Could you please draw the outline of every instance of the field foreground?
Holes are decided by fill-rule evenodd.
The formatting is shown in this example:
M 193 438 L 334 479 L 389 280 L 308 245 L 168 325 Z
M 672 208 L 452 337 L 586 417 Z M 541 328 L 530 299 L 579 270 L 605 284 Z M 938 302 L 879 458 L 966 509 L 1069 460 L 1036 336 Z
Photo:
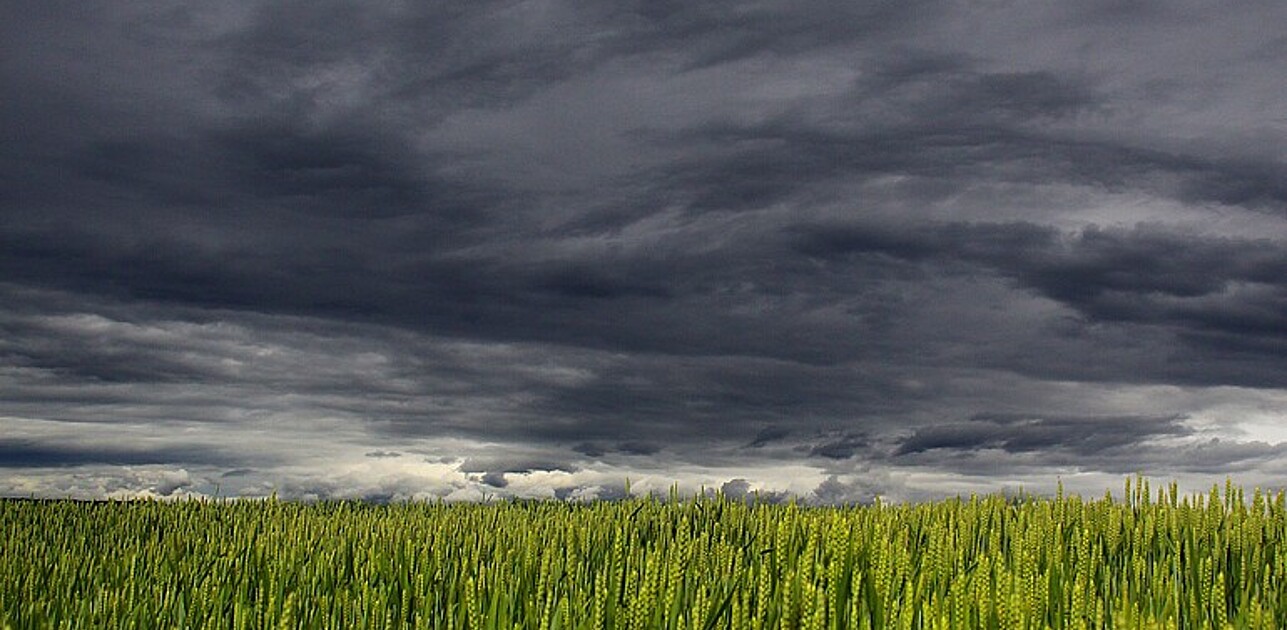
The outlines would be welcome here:
M 829 508 L 744 504 L 713 498 L 596 503 L 510 502 L 482 505 L 317 503 L 261 501 L 93 503 L 0 500 L 0 624 L 7 627 L 126 628 L 396 627 L 565 629 L 570 628 L 1287 628 L 1287 511 L 1283 496 L 1213 488 L 1211 494 L 1179 498 L 1174 485 L 1151 496 L 1146 482 L 1127 483 L 1126 500 L 1068 498 L 1016 501 L 997 496 L 912 505 Z

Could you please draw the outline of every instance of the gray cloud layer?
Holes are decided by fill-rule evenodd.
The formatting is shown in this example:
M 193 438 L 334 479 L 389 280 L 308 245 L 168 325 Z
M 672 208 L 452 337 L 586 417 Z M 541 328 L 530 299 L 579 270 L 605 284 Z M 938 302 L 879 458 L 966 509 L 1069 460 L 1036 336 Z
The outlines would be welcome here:
M 1112 1 L 1056 5 L 948 2 L 772 4 L 510 2 L 374 7 L 346 2 L 45 4 L 0 9 L 0 133 L 0 451 L 9 494 L 292 493 L 301 496 L 616 496 L 628 476 L 649 486 L 796 492 L 824 501 L 868 500 L 875 492 L 914 498 L 1072 477 L 1089 487 L 1132 470 L 1199 481 L 1228 473 L 1269 481 L 1280 469 L 1287 348 L 1287 122 L 1280 116 L 1287 12 L 1275 2 L 1249 2 L 1234 11 L 1206 4 Z

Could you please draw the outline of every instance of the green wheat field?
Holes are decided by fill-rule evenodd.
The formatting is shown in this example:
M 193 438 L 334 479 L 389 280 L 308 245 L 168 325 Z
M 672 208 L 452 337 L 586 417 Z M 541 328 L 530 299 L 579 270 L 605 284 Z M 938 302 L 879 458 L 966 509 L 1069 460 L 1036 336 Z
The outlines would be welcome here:
M 1023 499 L 987 496 L 920 504 L 827 508 L 735 502 L 718 497 L 652 498 L 581 504 L 517 501 L 476 504 L 225 501 L 143 502 L 0 501 L 0 624 L 13 628 L 529 628 L 534 630 L 624 628 L 1279 628 L 1287 626 L 1287 511 L 1283 493 L 1246 492 L 1230 484 L 1207 493 L 1180 497 L 1174 484 L 1151 494 L 1146 480 L 1135 480 L 1121 496 L 1088 500 L 1075 496 Z

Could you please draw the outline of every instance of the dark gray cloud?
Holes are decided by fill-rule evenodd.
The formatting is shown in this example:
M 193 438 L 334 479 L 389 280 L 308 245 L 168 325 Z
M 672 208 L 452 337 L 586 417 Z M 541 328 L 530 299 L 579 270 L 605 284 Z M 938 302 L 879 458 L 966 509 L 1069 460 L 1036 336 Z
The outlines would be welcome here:
M 552 0 L 377 7 L 332 1 L 4 6 L 0 18 L 0 366 L 0 412 L 9 494 L 232 493 L 329 497 L 481 499 L 486 496 L 616 497 L 628 476 L 652 492 L 670 485 L 792 493 L 823 502 L 865 501 L 884 491 L 910 497 L 980 488 L 1012 469 L 1049 477 L 1073 469 L 1092 476 L 1134 469 L 1121 452 L 1173 474 L 1274 473 L 1287 369 L 1287 186 L 1283 180 L 1283 6 L 1257 1 L 1233 11 L 1196 2 L 1094 2 L 1063 6 L 944 2 L 736 6 L 644 1 L 592 5 Z
M 1134 376 L 1122 378 L 1273 387 L 1283 376 L 1278 360 L 1287 330 L 1282 304 L 1287 297 L 1285 250 L 1276 240 L 1195 236 L 1143 224 L 1126 229 L 1089 228 L 1071 233 L 1029 223 L 959 223 L 912 227 L 819 225 L 795 228 L 798 250 L 821 259 L 843 259 L 857 265 L 870 259 L 893 260 L 950 273 L 952 265 L 973 265 L 1014 281 L 1015 286 L 1067 306 L 1088 325 L 1150 326 L 1166 331 L 1174 339 L 1167 349 L 1170 356 L 1185 355 L 1187 367 L 1159 362 L 1143 373 L 1133 365 Z M 1255 362 L 1257 370 L 1230 369 L 1227 358 L 1236 355 L 1241 363 Z
M 61 445 L 29 439 L 7 439 L 0 439 L 0 468 L 12 469 L 33 468 L 63 468 L 92 465 L 128 466 L 162 464 L 201 464 L 223 466 L 235 466 L 242 458 L 234 453 L 226 453 L 216 449 L 185 445 L 149 448 L 144 447 L 112 446 L 99 444 Z
M 652 455 L 658 453 L 662 448 L 660 445 L 648 442 L 634 441 L 620 443 L 617 447 L 617 450 L 624 454 L 631 455 Z
M 838 438 L 826 441 L 811 448 L 809 452 L 812 455 L 841 460 L 851 458 L 863 448 L 869 445 L 867 441 L 862 435 L 845 435 Z
M 756 433 L 755 437 L 747 446 L 751 448 L 758 448 L 783 439 L 790 435 L 790 430 L 784 427 L 772 426 L 768 426 Z
M 998 449 L 1012 453 L 1067 450 L 1077 454 L 1090 456 L 1114 449 L 1130 448 L 1150 439 L 1190 435 L 1191 431 L 1178 417 L 1048 417 L 1008 414 L 987 414 L 973 417 L 963 423 L 945 423 L 918 429 L 899 445 L 895 455 L 909 455 L 938 449 L 959 450 Z
M 506 473 L 502 471 L 492 471 L 484 474 L 481 479 L 483 484 L 496 488 L 505 488 L 508 484 L 508 483 L 505 477 Z

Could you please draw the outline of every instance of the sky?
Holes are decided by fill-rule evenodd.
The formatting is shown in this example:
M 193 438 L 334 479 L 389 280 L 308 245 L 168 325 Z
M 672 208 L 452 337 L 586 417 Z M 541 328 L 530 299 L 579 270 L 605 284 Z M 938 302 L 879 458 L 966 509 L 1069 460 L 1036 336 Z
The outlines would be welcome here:
M 0 434 L 0 495 L 73 498 L 220 496 L 387 500 L 614 499 L 627 493 L 712 490 L 826 504 L 921 500 L 987 492 L 1116 491 L 1134 473 L 1200 490 L 1225 480 L 1276 489 L 1287 476 L 1287 79 L 1287 3 L 1247 0 L 1232 6 L 1201 1 L 600 2 L 48 1 L 0 4 Z

